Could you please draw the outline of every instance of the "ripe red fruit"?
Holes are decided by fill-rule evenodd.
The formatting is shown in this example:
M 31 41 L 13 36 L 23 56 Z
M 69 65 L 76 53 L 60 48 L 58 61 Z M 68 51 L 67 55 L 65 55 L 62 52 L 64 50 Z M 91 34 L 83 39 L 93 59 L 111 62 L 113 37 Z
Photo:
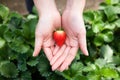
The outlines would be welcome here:
M 53 37 L 57 45 L 61 47 L 64 43 L 66 38 L 66 33 L 65 32 L 61 30 L 58 30 L 54 32 Z

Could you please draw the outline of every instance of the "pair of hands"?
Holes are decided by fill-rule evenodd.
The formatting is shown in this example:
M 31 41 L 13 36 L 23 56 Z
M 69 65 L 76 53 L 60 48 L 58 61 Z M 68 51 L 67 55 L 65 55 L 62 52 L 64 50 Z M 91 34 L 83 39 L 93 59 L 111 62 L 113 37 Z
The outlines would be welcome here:
M 35 33 L 35 46 L 33 56 L 37 56 L 42 47 L 48 59 L 49 60 L 52 67 L 52 70 L 56 70 L 63 71 L 67 69 L 75 57 L 77 52 L 80 46 L 81 51 L 85 54 L 84 55 L 88 56 L 88 53 L 86 45 L 86 31 L 84 23 L 82 14 L 79 14 L 79 12 L 64 11 L 62 18 L 59 13 L 60 12 L 55 12 L 51 14 L 49 13 L 46 15 L 41 15 L 41 16 L 38 22 Z M 66 33 L 67 35 L 67 37 L 65 43 L 62 47 L 56 46 L 58 45 L 54 46 L 55 45 L 55 41 L 53 39 L 53 31 L 57 29 L 62 26 L 62 27 Z

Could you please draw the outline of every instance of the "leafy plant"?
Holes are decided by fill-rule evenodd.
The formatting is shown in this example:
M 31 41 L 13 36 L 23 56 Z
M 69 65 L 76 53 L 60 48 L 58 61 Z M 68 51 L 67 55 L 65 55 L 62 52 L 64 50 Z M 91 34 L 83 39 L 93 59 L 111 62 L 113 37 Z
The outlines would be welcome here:
M 52 71 L 49 62 L 45 56 L 43 51 L 41 51 L 39 56 L 34 58 L 32 55 L 34 47 L 34 41 L 35 35 L 34 37 L 35 29 L 38 19 L 37 14 L 35 9 L 34 7 L 35 16 L 34 14 L 26 16 L 28 17 L 23 17 L 23 16 L 16 12 L 10 12 L 10 10 L 5 6 L 1 4 L 0 5 L 0 80 L 41 80 L 92 80 L 120 80 L 120 35 L 119 37 L 120 31 L 120 1 L 118 0 L 105 0 L 105 2 L 101 3 L 99 9 L 95 11 L 96 10 L 88 10 L 84 12 L 84 17 L 87 33 L 87 40 L 88 48 L 90 56 L 89 57 L 85 57 L 80 50 L 78 52 L 75 59 L 74 60 L 70 66 L 69 69 L 63 72 L 56 71 Z

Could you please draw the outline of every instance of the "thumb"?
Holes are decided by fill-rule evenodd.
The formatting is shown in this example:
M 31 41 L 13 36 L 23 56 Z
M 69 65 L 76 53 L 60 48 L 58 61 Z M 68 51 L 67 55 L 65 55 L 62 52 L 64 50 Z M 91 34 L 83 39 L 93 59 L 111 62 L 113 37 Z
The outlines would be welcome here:
M 79 44 L 79 46 L 84 55 L 89 56 L 87 48 L 86 39 L 86 35 L 84 34 L 80 35 L 78 37 L 79 42 L 78 40 Z
M 40 52 L 43 40 L 43 39 L 42 35 L 41 37 L 36 37 L 35 40 L 35 46 L 33 54 L 34 57 L 38 56 L 39 52 Z

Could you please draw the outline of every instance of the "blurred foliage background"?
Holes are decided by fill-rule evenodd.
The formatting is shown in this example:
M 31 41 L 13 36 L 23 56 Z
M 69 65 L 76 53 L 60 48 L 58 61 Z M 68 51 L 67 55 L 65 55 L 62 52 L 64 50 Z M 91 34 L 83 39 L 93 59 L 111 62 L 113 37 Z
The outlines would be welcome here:
M 25 0 L 0 0 L 0 3 L 5 5 L 12 11 L 17 11 L 22 14 L 24 15 L 28 14 L 26 7 Z M 99 2 L 100 3 L 104 1 L 105 0 L 86 0 L 86 9 L 98 9 Z M 59 11 L 63 11 L 64 8 L 67 0 L 56 0 L 56 1 Z

